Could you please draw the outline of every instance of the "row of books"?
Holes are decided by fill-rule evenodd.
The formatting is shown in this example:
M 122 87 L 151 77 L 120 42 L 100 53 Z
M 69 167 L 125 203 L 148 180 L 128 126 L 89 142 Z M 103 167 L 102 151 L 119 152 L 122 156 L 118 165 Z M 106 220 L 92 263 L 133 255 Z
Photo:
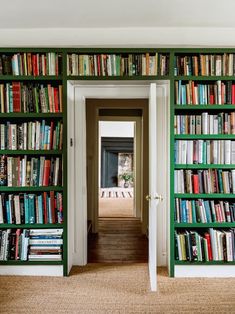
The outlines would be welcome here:
M 19 76 L 17 75 L 28 76 L 37 76 L 58 75 L 62 73 L 62 58 L 61 54 L 56 53 L 52 52 L 46 53 L 33 53 L 27 52 L 29 53 L 18 53 L 11 55 L 0 55 L 0 75 L 12 75 Z
M 175 198 L 175 222 L 180 223 L 209 223 L 216 222 L 220 223 L 231 222 L 235 222 L 235 203 L 227 201 L 219 200 L 207 200 L 203 199 L 191 200 Z
M 175 82 L 175 103 L 179 105 L 202 105 L 225 104 L 235 104 L 235 85 L 233 81 L 228 81 L 222 82 L 221 80 L 208 84 L 209 83 L 190 81 L 183 81 L 179 80 Z
M 0 155 L 0 186 L 16 187 L 33 186 L 58 186 L 62 184 L 62 162 L 61 158 L 57 157 L 46 158 L 42 156 L 43 157 L 38 158 L 25 156 L 23 157 L 11 157 L 4 155 Z
M 46 224 L 63 223 L 63 200 L 62 193 L 53 191 L 48 192 L 50 193 L 45 192 L 38 194 L 30 194 L 24 193 L 14 194 L 10 194 L 0 193 L 0 224 Z
M 51 121 L 50 124 L 43 120 L 42 121 L 26 122 L 18 124 L 7 122 L 3 124 L 0 124 L 0 149 L 3 150 L 7 149 L 10 150 L 60 150 L 62 149 L 63 137 L 63 123 L 60 121 L 57 122 Z
M 175 76 L 181 75 L 186 76 L 235 76 L 235 55 L 232 53 L 225 53 L 223 54 L 209 54 L 189 55 L 183 56 L 185 55 L 179 55 L 175 56 L 174 63 L 174 72 Z
M 67 55 L 67 75 L 90 76 L 131 76 L 168 75 L 169 71 L 169 55 L 154 53 L 147 53 L 143 54 L 78 54 L 73 54 Z
M 16 82 L 11 82 L 13 83 L 0 84 L 0 113 L 24 112 L 25 113 L 31 112 L 40 113 L 40 112 L 45 113 L 49 112 L 54 113 L 62 112 L 63 108 L 62 95 L 62 85 L 53 86 L 50 84 L 45 85 L 41 84 Z
M 175 134 L 190 134 L 194 135 L 194 134 L 198 135 L 203 134 L 207 135 L 208 134 L 235 134 L 235 111 L 230 113 L 224 112 L 216 114 L 209 114 L 208 112 L 204 112 L 200 115 L 174 115 L 174 130 Z
M 5 230 L 0 230 L 0 260 L 3 261 L 13 260 L 30 261 L 62 261 L 63 229 L 7 229 Z
M 180 169 L 182 170 L 174 170 L 174 193 L 187 193 L 191 194 L 206 193 L 206 194 L 215 193 L 229 194 L 231 193 L 235 194 L 235 170 L 224 171 L 220 169 L 198 170 L 186 170 Z
M 235 164 L 235 141 L 227 140 L 176 140 L 175 143 L 174 155 L 175 157 L 175 164 Z
M 197 261 L 201 262 L 216 261 L 223 261 L 230 262 L 235 261 L 235 229 L 222 230 L 210 228 L 206 231 L 199 232 L 192 230 L 188 231 L 188 230 L 183 231 L 175 232 L 175 259 L 182 261 L 188 261 L 192 262 Z

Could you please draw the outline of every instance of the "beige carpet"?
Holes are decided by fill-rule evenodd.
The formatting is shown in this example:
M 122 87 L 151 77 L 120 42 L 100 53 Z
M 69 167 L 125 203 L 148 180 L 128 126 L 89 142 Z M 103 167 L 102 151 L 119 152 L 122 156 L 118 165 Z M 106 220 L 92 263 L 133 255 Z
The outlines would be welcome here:
M 133 202 L 134 202 L 133 198 L 99 198 L 99 217 L 133 217 Z
M 105 266 L 101 264 L 92 264 L 82 268 L 78 267 L 74 268 L 70 277 L 66 278 L 42 277 L 12 277 L 6 276 L 0 277 L 0 313 L 3 314 L 7 313 L 11 314 L 18 313 L 43 313 L 47 314 L 56 313 L 82 314 L 89 313 L 100 314 L 131 313 L 135 314 L 152 313 L 201 313 L 228 313 L 230 314 L 235 313 L 235 279 L 176 279 L 168 278 L 164 269 L 159 269 L 159 289 L 158 293 L 153 293 L 149 292 L 147 265 L 143 264 Z

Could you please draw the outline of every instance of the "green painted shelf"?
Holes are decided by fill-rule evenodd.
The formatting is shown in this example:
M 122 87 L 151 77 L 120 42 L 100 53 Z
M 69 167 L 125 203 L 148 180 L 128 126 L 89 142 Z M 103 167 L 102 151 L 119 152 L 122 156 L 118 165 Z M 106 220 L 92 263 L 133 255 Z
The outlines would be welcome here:
M 213 105 L 179 105 L 175 104 L 174 107 L 175 110 L 204 110 L 202 111 L 211 110 L 235 110 L 235 105 L 217 105 L 219 104 Z
M 191 140 L 198 139 L 219 139 L 223 140 L 234 139 L 235 141 L 235 135 L 231 134 L 227 135 L 225 134 L 211 135 L 213 134 L 204 135 L 206 134 L 200 135 L 194 135 L 186 134 L 183 134 L 179 135 L 174 135 L 174 138 L 177 139 L 193 139 Z
M 27 261 L 9 260 L 7 261 L 0 261 L 0 265 L 12 265 L 17 266 L 17 265 L 21 266 L 28 265 L 63 265 L 63 261 Z
M 25 76 L 7 75 L 0 75 L 0 81 L 28 81 L 32 82 L 37 81 L 62 81 L 62 75 L 56 76 Z
M 0 229 L 46 229 L 63 228 L 64 225 L 62 224 L 0 224 Z
M 63 118 L 63 114 L 61 113 L 0 113 L 0 119 L 3 118 L 3 119 L 18 118 L 30 119 L 33 118 L 43 118 L 52 119 L 59 118 Z
M 219 81 L 217 80 L 226 81 L 233 81 L 235 80 L 234 76 L 175 76 L 174 78 L 175 80 L 192 81 Z
M 124 80 L 163 80 L 169 80 L 169 76 L 161 76 L 157 75 L 159 76 L 67 76 L 67 79 L 70 80 L 119 80 L 117 81 Z
M 212 223 L 175 223 L 175 228 L 230 228 L 235 227 L 235 222 L 231 223 L 223 223 L 216 222 Z
M 175 261 L 175 265 L 224 265 L 226 266 L 231 265 L 235 265 L 235 261 L 230 262 L 224 261 L 209 261 L 207 262 L 203 261 L 205 262 L 197 261 L 199 262 L 195 261 L 191 262 L 187 261 Z
M 0 150 L 0 154 L 9 155 L 60 155 L 64 152 L 61 150 Z
M 197 194 L 179 193 L 175 193 L 174 196 L 176 198 L 194 199 L 202 199 L 200 198 L 211 199 L 215 198 L 217 199 L 222 198 L 220 199 L 230 198 L 234 199 L 235 198 L 235 194 L 223 194 L 219 193 L 209 194 Z
M 13 187 L 1 186 L 0 188 L 0 192 L 30 192 L 28 193 L 34 192 L 38 192 L 55 191 L 63 191 L 63 187 L 59 186 L 51 186 L 33 187 L 28 186 L 26 187 Z
M 173 167 L 176 169 L 235 169 L 235 164 L 230 165 L 226 164 L 227 165 L 223 164 L 177 164 Z

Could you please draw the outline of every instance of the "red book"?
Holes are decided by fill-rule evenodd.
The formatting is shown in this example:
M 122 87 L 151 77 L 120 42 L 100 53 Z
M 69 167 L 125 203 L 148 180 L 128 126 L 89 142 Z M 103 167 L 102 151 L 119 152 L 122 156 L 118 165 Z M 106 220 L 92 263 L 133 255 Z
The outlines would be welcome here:
M 32 73 L 35 77 L 36 75 L 36 55 L 32 55 L 32 72 L 34 73 Z
M 195 194 L 199 194 L 199 178 L 198 174 L 194 174 L 193 177 L 193 190 Z
M 232 104 L 235 104 L 235 84 L 233 84 L 232 87 Z
M 207 242 L 208 249 L 208 253 L 209 261 L 212 261 L 213 260 L 212 253 L 211 242 L 210 238 L 210 234 L 208 233 L 206 233 L 205 236 L 205 238 Z
M 21 86 L 20 82 L 12 82 L 13 101 L 13 112 L 21 112 Z
M 50 191 L 50 207 L 51 211 L 52 223 L 56 223 L 56 219 L 55 215 L 56 217 L 55 208 L 55 202 L 54 191 Z
M 99 55 L 97 55 L 97 66 L 98 76 L 101 76 L 101 59 L 100 61 L 101 56 Z
M 54 90 L 54 100 L 55 112 L 59 112 L 59 105 L 58 92 L 58 88 L 55 87 Z
M 48 216 L 47 201 L 47 193 L 45 192 L 43 192 L 43 196 L 44 210 L 44 223 L 47 224 L 48 222 Z
M 16 235 L 15 250 L 15 260 L 19 260 L 20 259 L 19 252 L 19 243 L 20 239 L 21 229 L 17 229 L 16 231 Z
M 42 185 L 44 186 L 48 186 L 49 182 L 50 168 L 51 161 L 49 160 L 45 160 L 44 165 L 43 179 L 43 183 Z

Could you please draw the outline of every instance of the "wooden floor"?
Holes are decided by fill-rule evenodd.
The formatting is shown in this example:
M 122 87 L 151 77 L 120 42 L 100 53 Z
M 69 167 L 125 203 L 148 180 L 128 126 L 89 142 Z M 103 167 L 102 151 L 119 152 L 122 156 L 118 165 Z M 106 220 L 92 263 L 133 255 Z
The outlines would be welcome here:
M 88 238 L 88 263 L 103 263 L 124 262 L 139 263 L 147 262 L 148 256 L 148 241 L 146 236 L 141 234 L 141 225 L 139 220 L 134 218 L 133 219 L 129 218 L 122 219 L 118 218 L 99 218 L 99 234 L 90 234 Z

